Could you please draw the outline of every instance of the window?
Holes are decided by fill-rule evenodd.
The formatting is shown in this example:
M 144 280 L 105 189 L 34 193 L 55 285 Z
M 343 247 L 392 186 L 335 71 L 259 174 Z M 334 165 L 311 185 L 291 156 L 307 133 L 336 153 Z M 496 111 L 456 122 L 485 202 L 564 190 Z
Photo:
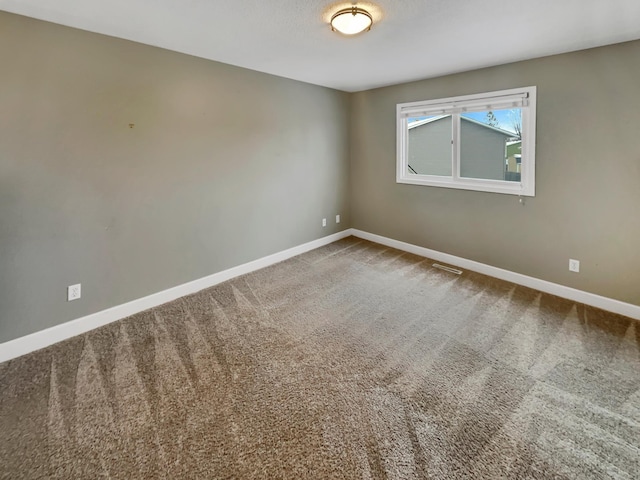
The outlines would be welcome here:
M 483 191 L 528 196 L 535 196 L 535 134 L 536 86 L 443 99 L 397 104 L 397 182 L 402 183 Z

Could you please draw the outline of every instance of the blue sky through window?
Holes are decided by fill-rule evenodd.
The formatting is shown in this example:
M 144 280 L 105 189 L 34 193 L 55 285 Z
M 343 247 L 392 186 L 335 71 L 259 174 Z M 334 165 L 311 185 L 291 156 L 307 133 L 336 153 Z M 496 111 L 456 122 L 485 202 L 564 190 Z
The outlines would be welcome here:
M 521 114 L 518 108 L 515 110 L 493 110 L 493 113 L 499 123 L 498 128 L 514 133 L 513 118 L 518 113 L 521 119 Z M 481 111 L 479 112 L 467 112 L 460 115 L 482 123 L 487 123 L 487 111 Z

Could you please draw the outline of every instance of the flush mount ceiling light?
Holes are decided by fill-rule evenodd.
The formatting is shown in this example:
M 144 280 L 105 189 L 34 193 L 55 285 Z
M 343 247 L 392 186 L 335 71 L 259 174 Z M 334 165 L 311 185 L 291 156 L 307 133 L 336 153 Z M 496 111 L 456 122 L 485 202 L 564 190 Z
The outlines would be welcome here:
M 354 6 L 352 7 L 341 10 L 334 14 L 331 19 L 331 25 L 332 29 L 346 35 L 353 35 L 370 29 L 373 22 L 372 17 L 366 10 Z

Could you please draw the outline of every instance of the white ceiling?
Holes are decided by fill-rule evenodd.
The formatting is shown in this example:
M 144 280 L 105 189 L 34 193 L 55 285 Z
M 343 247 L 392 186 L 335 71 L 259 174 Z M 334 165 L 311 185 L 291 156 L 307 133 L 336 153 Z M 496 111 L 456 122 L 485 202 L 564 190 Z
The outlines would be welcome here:
M 328 23 L 332 12 L 356 2 L 305 0 L 0 0 L 0 9 L 44 20 L 139 42 L 272 74 L 347 91 L 355 91 L 527 59 L 626 41 L 640 38 L 640 0 L 394 0 L 358 1 L 358 6 L 370 9 L 375 22 L 371 31 L 354 37 L 344 37 L 331 31 Z

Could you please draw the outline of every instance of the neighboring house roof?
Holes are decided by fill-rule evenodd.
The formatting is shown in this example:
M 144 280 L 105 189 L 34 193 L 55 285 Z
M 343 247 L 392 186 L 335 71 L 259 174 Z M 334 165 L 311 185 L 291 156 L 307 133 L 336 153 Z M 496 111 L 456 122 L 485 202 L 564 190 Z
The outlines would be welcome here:
M 508 131 L 495 127 L 491 126 L 481 122 L 465 117 L 461 117 L 461 120 L 476 124 L 486 128 L 502 134 L 511 138 L 515 137 L 517 135 L 513 132 Z M 452 116 L 449 114 L 447 115 L 443 115 L 437 116 L 423 120 L 414 121 L 408 124 L 408 128 L 411 129 L 438 121 Z
M 428 119 L 415 121 L 408 124 L 408 128 L 410 129 L 427 124 L 440 120 L 444 118 L 450 117 L 452 115 L 439 115 L 441 116 L 436 116 Z

